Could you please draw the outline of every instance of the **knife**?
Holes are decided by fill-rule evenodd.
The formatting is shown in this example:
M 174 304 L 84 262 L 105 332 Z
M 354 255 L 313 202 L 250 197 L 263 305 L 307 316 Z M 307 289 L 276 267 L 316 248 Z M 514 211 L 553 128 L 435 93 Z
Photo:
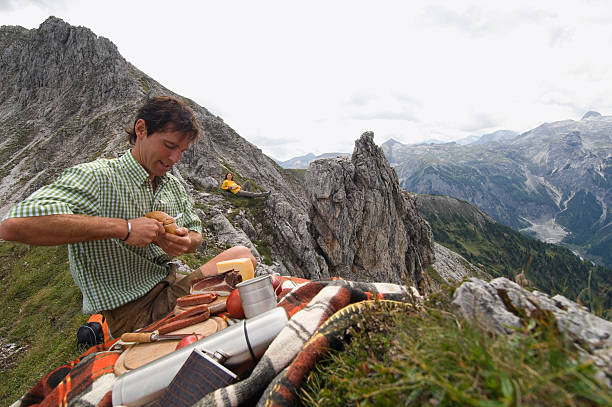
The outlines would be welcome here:
M 145 332 L 125 333 L 121 335 L 121 341 L 126 342 L 147 343 L 165 340 L 179 340 L 191 335 L 194 333 L 186 334 L 171 334 L 161 335 L 156 331 L 152 332 Z

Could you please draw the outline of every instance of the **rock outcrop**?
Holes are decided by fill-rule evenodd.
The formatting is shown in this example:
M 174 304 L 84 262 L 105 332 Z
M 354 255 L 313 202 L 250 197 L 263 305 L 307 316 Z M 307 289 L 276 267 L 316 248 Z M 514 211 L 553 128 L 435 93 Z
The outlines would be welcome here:
M 540 320 L 549 316 L 553 318 L 559 331 L 563 334 L 579 348 L 585 359 L 591 359 L 600 370 L 599 376 L 612 390 L 612 322 L 600 318 L 592 314 L 584 307 L 560 295 L 552 297 L 537 291 L 530 292 L 517 284 L 505 278 L 497 278 L 488 283 L 476 278 L 471 278 L 468 282 L 464 283 L 455 291 L 452 302 L 459 314 L 492 332 L 503 334 L 510 334 L 528 326 L 530 320 Z
M 373 143 L 373 133 L 367 131 L 356 142 L 351 159 L 341 158 L 319 160 L 312 162 L 305 176 L 307 194 L 311 202 L 310 217 L 312 224 L 312 234 L 318 249 L 328 264 L 330 275 L 351 279 L 363 279 L 371 281 L 384 281 L 414 285 L 426 290 L 423 269 L 433 261 L 433 238 L 428 224 L 418 215 L 414 200 L 399 188 L 397 176 L 384 156 L 382 150 Z
M 426 274 L 429 278 L 431 287 L 437 290 L 443 283 L 453 287 L 469 277 L 476 277 L 487 280 L 491 280 L 492 276 L 469 262 L 465 258 L 440 244 L 434 242 L 434 247 L 435 261 L 428 270 Z

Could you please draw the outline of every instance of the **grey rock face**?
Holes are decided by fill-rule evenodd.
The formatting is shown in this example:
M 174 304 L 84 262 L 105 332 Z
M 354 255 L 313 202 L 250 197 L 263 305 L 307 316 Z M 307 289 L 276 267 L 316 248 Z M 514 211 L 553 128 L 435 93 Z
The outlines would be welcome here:
M 310 220 L 307 212 L 293 206 L 285 200 L 279 199 L 273 194 L 267 201 L 266 214 L 275 230 L 275 236 L 279 237 L 277 243 L 284 242 L 275 246 L 278 260 L 282 267 L 280 272 L 312 279 L 330 278 L 327 262 L 316 249 L 316 243 L 309 231 Z
M 339 158 L 313 161 L 306 173 L 305 180 L 308 196 L 312 205 L 310 212 L 312 224 L 312 234 L 319 250 L 327 262 L 330 275 L 351 279 L 362 278 L 371 281 L 406 282 L 424 289 L 423 268 L 433 261 L 433 238 L 428 224 L 418 215 L 414 200 L 407 194 L 400 190 L 395 172 L 389 165 L 381 150 L 373 141 L 373 132 L 363 134 L 356 142 L 351 159 Z
M 429 276 L 432 281 L 430 284 L 434 287 L 439 287 L 442 282 L 451 285 L 457 284 L 469 277 L 473 276 L 487 280 L 493 278 L 487 273 L 470 263 L 462 256 L 439 244 L 434 242 L 434 246 L 435 262 L 431 265 L 434 271 L 440 278 L 438 279 L 434 276 Z M 429 270 L 428 274 L 433 273 Z
M 497 278 L 488 283 L 475 277 L 461 285 L 454 293 L 452 303 L 460 314 L 490 331 L 503 334 L 509 334 L 527 325 L 531 318 L 539 319 L 543 312 L 553 316 L 559 330 L 567 336 L 582 352 L 584 358 L 592 359 L 601 370 L 600 376 L 612 389 L 612 328 L 612 322 L 600 318 L 592 314 L 584 307 L 559 295 L 552 297 L 538 291 L 530 292 L 506 278 Z
M 260 261 L 260 256 L 250 240 L 244 232 L 235 228 L 224 215 L 218 214 L 210 220 L 213 230 L 219 241 L 229 246 L 235 246 L 240 245 L 248 247 L 256 258 Z

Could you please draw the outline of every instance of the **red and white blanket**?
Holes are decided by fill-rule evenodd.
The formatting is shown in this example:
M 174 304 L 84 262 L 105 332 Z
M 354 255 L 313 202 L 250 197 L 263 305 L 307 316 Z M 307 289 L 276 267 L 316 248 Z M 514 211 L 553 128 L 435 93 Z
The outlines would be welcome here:
M 361 301 L 373 299 L 388 299 L 414 302 L 419 293 L 412 288 L 394 284 L 353 282 L 337 279 L 311 281 L 297 278 L 283 277 L 280 306 L 286 309 L 290 319 L 288 323 L 271 344 L 249 377 L 239 382 L 211 393 L 198 402 L 195 406 L 237 406 L 245 403 L 263 405 L 293 405 L 295 394 L 303 379 L 320 357 L 328 351 L 329 345 L 324 336 L 310 342 L 318 328 L 334 314 L 346 306 Z M 91 348 L 79 358 L 51 371 L 11 407 L 40 406 L 112 406 L 112 386 L 116 379 L 113 368 L 121 352 L 107 350 L 117 341 L 112 341 Z

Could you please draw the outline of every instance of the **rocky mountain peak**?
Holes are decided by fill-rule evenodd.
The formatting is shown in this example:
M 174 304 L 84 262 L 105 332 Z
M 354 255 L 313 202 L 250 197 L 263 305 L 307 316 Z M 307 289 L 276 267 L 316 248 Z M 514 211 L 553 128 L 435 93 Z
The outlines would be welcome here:
M 582 120 L 589 118 L 595 117 L 599 117 L 603 116 L 598 112 L 594 111 L 587 111 L 589 112 L 585 113 L 581 119 Z
M 393 147 L 395 145 L 402 144 L 396 140 L 392 138 L 390 138 L 381 145 L 383 148 L 387 146 L 389 147 Z
M 433 240 L 430 227 L 417 213 L 415 200 L 399 188 L 397 175 L 386 159 L 381 148 L 373 142 L 373 133 L 367 131 L 356 142 L 351 159 L 341 157 L 314 161 L 306 172 L 305 183 L 312 206 L 309 217 L 312 223 L 311 233 L 328 266 L 330 275 L 353 279 L 365 279 L 371 281 L 386 281 L 400 283 L 408 281 L 426 291 L 423 274 L 424 267 L 433 262 Z
M 96 36 L 92 31 L 86 28 L 73 26 L 56 17 L 50 17 L 36 29 L 29 30 L 12 27 L 0 27 L 0 67 L 5 79 L 0 90 L 0 118 L 23 113 L 32 117 L 43 115 L 50 121 L 62 121 L 68 116 L 78 116 L 89 115 L 98 110 L 106 110 L 108 106 L 127 99 L 141 98 L 152 85 L 145 85 L 149 80 L 145 78 L 139 83 L 133 80 L 133 76 L 145 76 L 140 73 L 120 55 L 115 45 L 108 39 Z

